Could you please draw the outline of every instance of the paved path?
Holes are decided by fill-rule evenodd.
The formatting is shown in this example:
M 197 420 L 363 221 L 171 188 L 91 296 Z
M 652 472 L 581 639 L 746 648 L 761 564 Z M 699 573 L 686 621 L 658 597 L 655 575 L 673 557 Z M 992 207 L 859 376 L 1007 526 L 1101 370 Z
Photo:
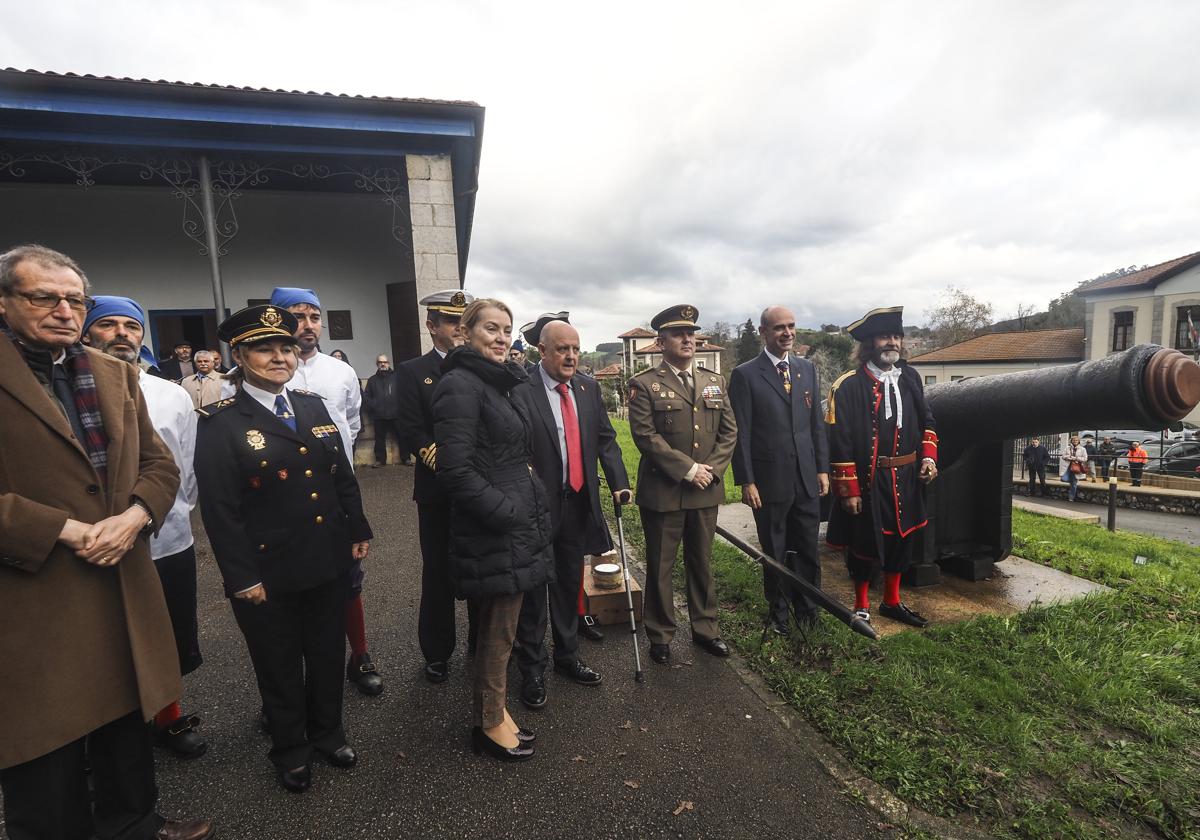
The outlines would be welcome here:
M 874 813 L 855 803 L 741 681 L 728 664 L 692 648 L 683 632 L 674 642 L 676 668 L 665 668 L 646 661 L 647 684 L 634 685 L 629 635 L 613 633 L 601 644 L 584 643 L 586 660 L 606 676 L 600 688 L 582 688 L 551 675 L 548 680 L 550 703 L 540 714 L 509 704 L 518 721 L 539 733 L 538 754 L 529 764 L 505 765 L 474 756 L 468 748 L 469 691 L 461 655 L 452 660 L 451 680 L 437 687 L 420 678 L 422 660 L 415 639 L 419 562 L 410 468 L 391 467 L 361 472 L 368 513 L 376 533 L 365 589 L 369 636 L 388 688 L 378 699 L 347 691 L 346 724 L 361 763 L 349 773 L 318 765 L 312 791 L 300 797 L 279 790 L 266 758 L 267 739 L 256 732 L 258 700 L 243 641 L 222 598 L 208 545 L 200 540 L 200 623 L 205 664 L 186 680 L 185 709 L 201 714 L 210 747 L 206 756 L 188 763 L 160 753 L 158 775 L 163 813 L 212 816 L 222 837 L 291 840 L 302 838 L 640 838 L 887 837 Z M 684 801 L 694 803 L 693 810 L 671 813 Z M 520 687 L 516 677 L 509 679 L 513 698 Z
M 1186 515 L 1118 507 L 1116 524 L 1118 529 L 1176 540 L 1195 546 L 1200 546 L 1200 517 Z M 1079 511 L 1098 516 L 1102 526 L 1107 524 L 1107 505 L 1079 502 L 1073 503 L 1048 497 L 1035 497 L 1029 500 L 1038 504 L 1062 510 Z M 1028 498 L 1014 495 L 1014 498 Z

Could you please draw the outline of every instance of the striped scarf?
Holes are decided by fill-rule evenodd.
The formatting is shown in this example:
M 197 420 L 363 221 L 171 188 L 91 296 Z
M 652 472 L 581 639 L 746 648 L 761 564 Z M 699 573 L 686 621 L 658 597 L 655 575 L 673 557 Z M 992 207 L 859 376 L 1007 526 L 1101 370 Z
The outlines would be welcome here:
M 65 349 L 64 367 L 71 376 L 71 388 L 78 417 L 84 434 L 81 442 L 92 464 L 99 476 L 102 486 L 107 486 L 107 454 L 108 438 L 103 425 L 93 372 L 86 351 L 81 343 L 77 342 Z M 40 371 L 47 377 L 52 376 L 53 356 L 49 351 L 28 346 L 19 340 L 4 321 L 0 318 L 0 332 L 10 339 L 23 354 L 32 371 Z

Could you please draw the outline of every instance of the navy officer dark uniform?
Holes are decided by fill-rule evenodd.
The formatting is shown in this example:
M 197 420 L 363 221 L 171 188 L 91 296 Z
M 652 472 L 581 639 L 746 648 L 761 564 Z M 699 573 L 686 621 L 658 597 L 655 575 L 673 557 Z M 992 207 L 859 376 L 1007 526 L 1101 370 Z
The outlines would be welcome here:
M 729 656 L 728 645 L 719 637 L 715 583 L 711 567 L 711 550 L 719 506 L 724 500 L 723 478 L 736 444 L 737 426 L 723 376 L 694 364 L 697 309 L 684 303 L 661 312 L 650 321 L 662 348 L 663 363 L 629 380 L 628 412 L 632 439 L 641 453 L 636 494 L 645 536 L 647 571 L 644 598 L 644 624 L 651 644 L 650 657 L 660 665 L 668 662 L 675 628 L 672 575 L 678 547 L 683 540 L 688 606 L 693 641 L 714 656 Z
M 247 308 L 228 317 L 217 330 L 220 338 L 229 343 L 238 366 L 236 395 L 200 409 L 195 465 L 202 515 L 237 623 L 244 636 L 253 663 L 273 744 L 270 754 L 281 784 L 292 793 L 309 789 L 313 752 L 321 754 L 333 766 L 345 768 L 357 763 L 342 726 L 342 666 L 345 644 L 345 603 L 353 561 L 365 558 L 371 531 L 363 513 L 360 494 L 337 428 L 318 395 L 284 389 L 296 368 L 295 317 L 283 309 L 267 305 Z
M 475 297 L 461 289 L 438 291 L 421 299 L 418 304 L 427 308 L 426 326 L 434 347 L 422 356 L 403 362 L 397 369 L 400 411 L 396 422 L 402 449 L 416 457 L 413 498 L 417 504 L 422 564 L 421 596 L 418 619 L 418 641 L 425 660 L 424 674 L 429 682 L 440 683 L 447 679 L 449 659 L 456 645 L 456 613 L 454 589 L 450 574 L 449 548 L 451 532 L 450 498 L 436 479 L 437 445 L 434 439 L 432 397 L 441 375 L 442 362 L 451 349 L 464 343 L 458 327 L 462 313 Z M 475 605 L 468 599 L 468 653 L 473 653 L 475 645 Z

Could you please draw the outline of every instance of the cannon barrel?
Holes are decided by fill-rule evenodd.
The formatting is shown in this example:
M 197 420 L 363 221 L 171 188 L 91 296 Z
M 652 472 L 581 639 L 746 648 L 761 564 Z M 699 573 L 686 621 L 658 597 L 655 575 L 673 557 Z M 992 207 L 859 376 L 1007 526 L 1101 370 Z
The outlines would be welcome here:
M 1146 344 L 1093 361 L 971 379 L 929 386 L 926 393 L 941 437 L 940 460 L 948 466 L 966 446 L 985 441 L 1003 440 L 1051 431 L 1115 428 L 1161 430 L 1181 420 L 1200 400 L 1200 366 L 1179 351 Z
M 1162 429 L 1179 421 L 1200 402 L 1200 366 L 1180 352 L 1155 345 L 1142 345 L 1093 361 L 929 386 L 926 395 L 939 432 L 939 477 L 927 491 L 929 522 L 919 533 L 918 561 L 904 578 L 909 585 L 927 585 L 940 580 L 939 565 L 973 581 L 991 576 L 993 563 L 1005 558 L 1011 549 L 1012 483 L 1013 456 L 1010 439 L 1035 434 L 1109 428 Z

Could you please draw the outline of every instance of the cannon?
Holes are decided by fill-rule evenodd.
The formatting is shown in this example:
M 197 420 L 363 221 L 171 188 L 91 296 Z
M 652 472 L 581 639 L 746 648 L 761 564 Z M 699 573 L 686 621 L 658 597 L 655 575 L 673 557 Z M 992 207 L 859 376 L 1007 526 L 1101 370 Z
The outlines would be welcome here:
M 1174 426 L 1200 402 L 1200 366 L 1180 352 L 1155 345 L 1141 345 L 1094 361 L 928 386 L 926 393 L 939 433 L 939 478 L 927 488 L 928 526 L 921 530 L 914 563 L 904 581 L 912 587 L 938 583 L 941 568 L 973 581 L 992 575 L 992 565 L 1008 556 L 1012 547 L 1011 522 L 1013 461 L 1011 439 L 1056 430 L 1060 432 L 1098 428 L 1136 428 L 1159 430 Z

